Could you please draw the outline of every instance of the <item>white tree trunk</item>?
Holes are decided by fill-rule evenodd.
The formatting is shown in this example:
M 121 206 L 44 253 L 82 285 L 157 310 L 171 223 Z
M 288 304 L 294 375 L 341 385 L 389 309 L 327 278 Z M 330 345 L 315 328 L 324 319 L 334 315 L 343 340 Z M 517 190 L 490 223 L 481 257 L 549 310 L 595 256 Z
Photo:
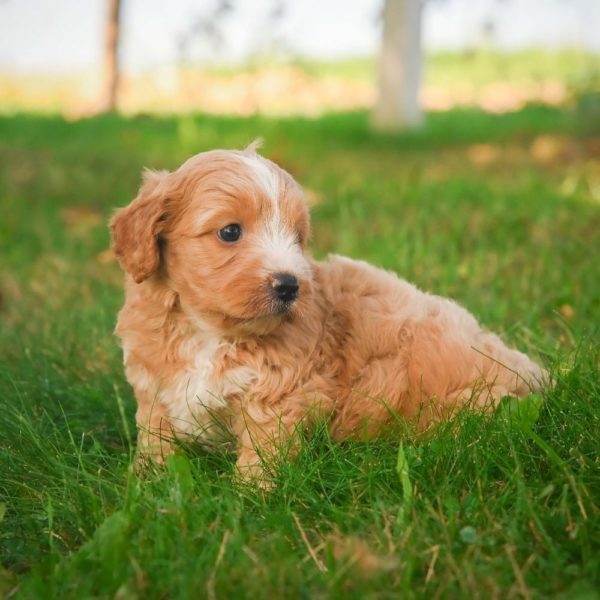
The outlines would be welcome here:
M 422 60 L 421 43 L 421 19 L 424 0 L 384 0 L 382 49 L 380 54 L 378 96 L 373 115 L 373 124 L 380 129 L 393 130 L 418 126 L 423 120 L 419 99 Z

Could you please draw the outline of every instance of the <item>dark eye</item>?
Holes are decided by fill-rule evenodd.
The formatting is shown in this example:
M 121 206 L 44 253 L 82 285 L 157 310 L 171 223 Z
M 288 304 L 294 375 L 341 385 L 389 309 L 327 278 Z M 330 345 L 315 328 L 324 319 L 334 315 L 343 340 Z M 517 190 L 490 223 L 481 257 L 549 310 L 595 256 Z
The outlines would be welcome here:
M 221 229 L 217 232 L 218 237 L 222 240 L 226 242 L 235 242 L 240 238 L 241 234 L 241 226 L 238 224 L 230 224 L 225 227 Z

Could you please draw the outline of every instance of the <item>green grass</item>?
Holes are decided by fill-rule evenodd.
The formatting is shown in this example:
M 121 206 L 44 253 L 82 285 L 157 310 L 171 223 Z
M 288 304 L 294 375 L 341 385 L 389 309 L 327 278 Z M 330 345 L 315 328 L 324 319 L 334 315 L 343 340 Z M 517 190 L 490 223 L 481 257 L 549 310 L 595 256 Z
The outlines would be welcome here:
M 572 86 L 577 86 L 590 79 L 600 77 L 600 60 L 597 55 L 577 50 L 564 50 L 553 52 L 532 49 L 512 52 L 500 52 L 480 49 L 472 52 L 439 52 L 427 54 L 424 59 L 424 81 L 428 83 L 452 88 L 458 83 L 466 83 L 474 85 L 478 89 L 482 86 L 502 80 L 516 83 L 525 81 L 530 82 L 549 80 L 560 81 Z M 377 58 L 372 56 L 363 56 L 333 61 L 324 61 L 299 57 L 288 58 L 285 63 L 298 67 L 308 75 L 317 77 L 330 76 L 338 76 L 358 80 L 372 80 L 376 68 Z M 212 74 L 232 75 L 265 66 L 280 66 L 283 61 L 259 55 L 242 64 L 229 66 L 213 66 L 203 67 Z
M 0 118 L 0 572 L 0 591 L 25 598 L 322 598 L 537 597 L 596 598 L 600 583 L 599 470 L 600 404 L 598 321 L 600 306 L 600 190 L 598 150 L 600 127 L 596 103 L 570 111 L 531 106 L 518 113 L 492 116 L 474 110 L 432 114 L 423 132 L 389 136 L 370 132 L 366 114 L 337 114 L 315 120 L 184 116 L 173 118 L 97 118 L 70 123 L 59 118 L 20 114 Z M 556 384 L 531 419 L 508 417 L 508 406 L 489 420 L 469 413 L 422 440 L 411 434 L 371 443 L 332 444 L 323 430 L 305 441 L 297 463 L 284 465 L 273 492 L 265 497 L 233 481 L 233 456 L 189 451 L 141 482 L 129 471 L 135 436 L 133 397 L 122 372 L 121 355 L 111 331 L 122 300 L 122 274 L 104 252 L 108 245 L 107 220 L 114 207 L 126 204 L 135 194 L 142 166 L 174 168 L 191 153 L 214 147 L 241 147 L 260 134 L 266 138 L 264 153 L 282 164 L 315 194 L 313 245 L 316 256 L 338 251 L 393 270 L 427 290 L 454 297 L 513 344 L 542 360 L 554 373 Z M 549 140 L 556 152 L 536 157 L 535 148 Z M 492 159 L 477 161 L 482 145 Z
M 175 66 L 179 83 L 168 93 L 161 83 L 163 76 L 153 68 L 138 74 L 124 73 L 121 103 L 127 112 L 184 110 L 182 106 L 194 107 L 206 85 L 222 87 L 222 93 L 239 97 L 240 108 L 256 101 L 257 112 L 273 110 L 297 111 L 334 110 L 345 97 L 361 89 L 365 93 L 376 84 L 377 56 L 367 56 L 327 61 L 291 55 L 274 56 L 259 53 L 240 63 L 228 64 L 183 64 Z M 600 87 L 600 55 L 577 50 L 543 51 L 534 49 L 508 53 L 480 49 L 471 51 L 431 53 L 425 56 L 423 62 L 423 90 L 427 106 L 450 106 L 483 101 L 488 110 L 491 99 L 498 98 L 495 110 L 518 106 L 521 98 L 542 98 L 554 103 L 566 91 L 593 96 L 592 100 L 597 106 Z M 85 72 L 62 73 L 20 73 L 0 72 L 0 114 L 31 110 L 53 113 L 67 110 L 71 114 L 81 114 L 93 109 L 94 86 L 93 73 Z M 312 107 L 295 98 L 297 85 L 308 85 L 315 95 Z M 266 69 L 270 71 L 268 78 L 278 91 L 276 99 L 266 87 L 259 74 Z M 224 87 L 228 78 L 242 76 L 235 87 Z M 204 109 L 213 112 L 221 110 L 214 101 L 208 101 Z M 330 78 L 329 86 L 314 85 L 326 78 Z M 357 106 L 362 106 L 365 99 L 356 98 Z M 181 103 L 186 97 L 190 104 Z

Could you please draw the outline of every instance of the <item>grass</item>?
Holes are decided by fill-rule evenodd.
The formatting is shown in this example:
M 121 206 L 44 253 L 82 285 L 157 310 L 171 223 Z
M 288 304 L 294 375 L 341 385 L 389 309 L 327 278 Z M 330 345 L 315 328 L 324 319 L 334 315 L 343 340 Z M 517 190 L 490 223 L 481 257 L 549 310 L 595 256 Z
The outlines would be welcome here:
M 575 50 L 564 50 L 552 52 L 531 49 L 515 52 L 501 52 L 480 49 L 470 52 L 437 52 L 428 54 L 424 61 L 424 83 L 449 87 L 467 82 L 475 85 L 476 88 L 502 80 L 512 82 L 553 80 L 563 81 L 571 86 L 581 84 L 584 79 L 598 77 L 600 66 L 598 57 L 593 54 Z M 374 57 L 359 57 L 335 61 L 306 60 L 300 57 L 292 61 L 294 65 L 315 76 L 338 75 L 358 80 L 371 80 L 378 60 Z M 235 73 L 236 69 L 232 68 L 225 73 Z M 250 68 L 254 65 L 250 63 L 243 68 Z M 217 73 L 224 71 L 215 69 Z
M 325 61 L 293 56 L 276 58 L 260 54 L 241 63 L 228 65 L 206 64 L 173 65 L 166 69 L 152 69 L 139 73 L 123 73 L 120 100 L 121 107 L 126 113 L 153 112 L 185 112 L 198 109 L 215 115 L 225 112 L 289 115 L 296 114 L 316 115 L 332 111 L 364 109 L 371 106 L 375 97 L 377 57 L 371 56 Z M 527 101 L 539 100 L 554 104 L 564 101 L 569 92 L 599 91 L 600 85 L 600 55 L 575 50 L 547 51 L 530 50 L 508 53 L 480 49 L 471 51 L 432 53 L 424 57 L 423 72 L 422 103 L 433 110 L 447 109 L 457 106 L 481 106 L 494 112 L 514 110 Z M 92 113 L 101 93 L 98 72 L 88 71 L 63 74 L 0 72 L 0 113 L 29 110 L 79 115 Z
M 600 298 L 600 170 L 599 160 L 600 120 L 594 102 L 568 110 L 531 106 L 517 113 L 494 116 L 467 109 L 431 115 L 423 132 L 391 136 L 371 133 L 365 113 L 333 114 L 316 120 L 209 117 L 101 117 L 69 123 L 59 117 L 21 114 L 0 118 L 0 558 L 0 592 L 24 598 L 323 598 L 536 597 L 597 598 L 600 584 L 599 472 L 600 404 L 598 321 Z M 427 290 L 454 297 L 513 344 L 539 358 L 553 371 L 557 386 L 523 406 L 531 412 L 511 416 L 508 404 L 489 420 L 467 413 L 423 440 L 411 434 L 372 443 L 331 444 L 325 430 L 306 440 L 297 462 L 283 467 L 275 490 L 266 497 L 233 481 L 233 456 L 190 451 L 173 459 L 165 469 L 140 482 L 129 469 L 134 445 L 134 400 L 122 372 L 121 355 L 111 331 L 122 300 L 122 274 L 108 253 L 107 219 L 114 208 L 133 198 L 142 166 L 174 168 L 192 152 L 214 147 L 241 147 L 260 134 L 266 138 L 265 153 L 291 171 L 314 196 L 313 249 L 318 256 L 337 251 L 392 269 Z

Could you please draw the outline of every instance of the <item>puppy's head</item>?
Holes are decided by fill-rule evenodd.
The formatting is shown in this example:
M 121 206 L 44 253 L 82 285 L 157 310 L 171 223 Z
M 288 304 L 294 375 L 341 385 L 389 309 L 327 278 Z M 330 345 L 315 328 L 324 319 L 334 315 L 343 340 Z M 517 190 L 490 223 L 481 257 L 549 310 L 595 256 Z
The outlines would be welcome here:
M 174 172 L 147 172 L 139 194 L 130 205 L 118 211 L 111 222 L 114 250 L 123 267 L 137 284 L 151 277 L 169 287 L 179 295 L 182 307 L 199 319 L 221 328 L 263 332 L 270 331 L 282 321 L 301 313 L 311 293 L 312 275 L 310 264 L 304 254 L 304 246 L 309 234 L 309 219 L 307 205 L 301 188 L 288 173 L 250 149 L 242 152 L 218 150 L 195 155 Z

